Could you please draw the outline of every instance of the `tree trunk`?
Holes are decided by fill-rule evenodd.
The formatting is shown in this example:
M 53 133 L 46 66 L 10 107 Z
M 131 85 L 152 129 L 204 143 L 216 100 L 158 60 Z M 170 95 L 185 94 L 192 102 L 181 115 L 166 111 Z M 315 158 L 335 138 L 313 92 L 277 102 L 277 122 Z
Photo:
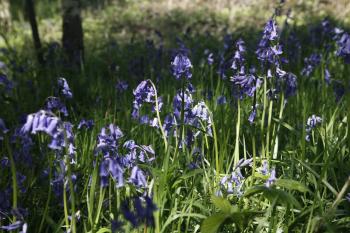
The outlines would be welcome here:
M 7 0 L 0 0 L 0 27 L 1 33 L 5 33 L 9 28 L 11 23 L 11 17 L 9 1 Z
M 63 33 L 62 42 L 64 50 L 67 56 L 68 61 L 71 65 L 76 66 L 80 66 L 83 61 L 84 53 L 83 32 L 81 14 L 81 0 L 62 0 L 63 20 Z
M 44 61 L 42 51 L 42 47 L 38 29 L 38 27 L 36 19 L 35 9 L 33 0 L 26 0 L 25 5 L 27 16 L 31 26 L 32 32 L 32 36 L 37 56 L 38 61 L 40 64 L 44 64 Z

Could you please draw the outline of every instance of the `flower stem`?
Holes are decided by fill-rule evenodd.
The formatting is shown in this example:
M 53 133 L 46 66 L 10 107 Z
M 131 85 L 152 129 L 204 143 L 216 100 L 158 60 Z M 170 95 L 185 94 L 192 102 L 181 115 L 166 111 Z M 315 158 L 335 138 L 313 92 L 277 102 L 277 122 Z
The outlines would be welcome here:
M 17 179 L 15 163 L 14 161 L 11 147 L 9 143 L 9 139 L 6 137 L 5 144 L 6 142 L 6 147 L 9 155 L 11 171 L 12 175 L 12 179 L 13 197 L 13 205 L 12 203 L 13 209 L 17 209 L 17 205 L 18 189 Z M 14 217 L 13 221 L 16 221 L 16 217 Z
M 148 80 L 153 87 L 155 91 L 155 99 L 156 109 L 156 113 L 158 121 L 159 127 L 160 128 L 164 143 L 165 149 L 166 151 L 168 147 L 167 137 L 166 139 L 166 137 L 162 124 L 159 111 L 159 105 L 158 101 L 157 90 L 154 83 L 150 80 Z

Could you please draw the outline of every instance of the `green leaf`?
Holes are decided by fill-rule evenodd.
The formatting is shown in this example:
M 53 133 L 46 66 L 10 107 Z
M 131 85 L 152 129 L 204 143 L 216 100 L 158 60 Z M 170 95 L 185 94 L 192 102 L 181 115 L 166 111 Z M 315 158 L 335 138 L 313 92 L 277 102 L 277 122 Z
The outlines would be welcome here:
M 229 216 L 228 214 L 220 213 L 218 214 L 216 214 L 209 217 L 204 220 L 201 227 L 201 232 L 204 233 L 216 233 L 221 225 Z
M 109 233 L 112 231 L 110 229 L 106 228 L 102 228 L 100 229 L 95 233 L 102 233 L 109 232 Z
M 302 208 L 299 202 L 292 195 L 287 192 L 280 189 L 273 188 L 269 188 L 264 186 L 255 186 L 245 192 L 244 196 L 247 197 L 254 195 L 258 193 L 263 193 L 264 196 L 271 202 L 275 200 L 279 203 L 285 205 L 292 205 L 298 208 Z
M 193 177 L 199 174 L 203 173 L 203 169 L 198 169 L 194 170 L 182 175 L 180 178 L 180 179 L 184 179 L 185 180 L 189 178 Z
M 235 224 L 239 227 L 242 232 L 244 231 L 244 230 L 248 225 L 255 217 L 264 213 L 264 211 L 254 211 L 244 210 L 242 211 L 236 211 L 232 213 L 231 214 L 231 218 Z
M 294 180 L 286 179 L 278 179 L 275 183 L 275 185 L 281 187 L 291 190 L 296 190 L 300 192 L 308 192 L 309 190 L 306 186 L 299 182 Z
M 229 201 L 228 200 L 221 197 L 218 197 L 214 195 L 211 198 L 212 202 L 215 206 L 216 207 L 221 211 L 226 214 L 230 214 L 232 209 L 232 207 Z

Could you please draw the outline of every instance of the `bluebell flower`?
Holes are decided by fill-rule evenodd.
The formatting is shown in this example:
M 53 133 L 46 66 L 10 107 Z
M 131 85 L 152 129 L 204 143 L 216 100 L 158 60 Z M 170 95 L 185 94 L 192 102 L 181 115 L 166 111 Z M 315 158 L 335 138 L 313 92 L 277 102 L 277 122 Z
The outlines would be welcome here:
M 123 202 L 125 203 L 122 203 L 121 207 L 121 211 L 125 219 L 131 223 L 134 228 L 138 227 L 140 223 L 138 221 L 137 214 L 131 211 L 129 207 L 127 202 Z
M 151 146 L 152 145 L 145 146 L 147 145 L 141 145 L 142 150 L 146 152 L 151 155 L 155 155 L 155 152 Z
M 266 24 L 263 33 L 263 35 L 258 45 L 256 52 L 258 59 L 262 62 L 268 62 L 277 66 L 279 65 L 279 57 L 282 53 L 282 46 L 280 45 L 272 45 L 271 42 L 276 41 L 278 38 L 278 31 L 276 23 L 274 19 L 270 19 Z
M 118 188 L 125 186 L 124 175 L 129 173 L 130 168 L 130 176 L 128 180 L 129 184 L 133 185 L 137 188 L 147 188 L 147 177 L 143 170 L 138 167 L 138 163 L 151 163 L 154 159 L 155 153 L 151 146 L 142 145 L 140 146 L 136 144 L 134 140 L 129 140 L 124 142 L 123 146 L 128 152 L 123 156 L 119 150 L 119 141 L 123 134 L 117 126 L 111 125 L 107 128 L 102 128 L 101 132 L 98 136 L 98 142 L 96 146 L 95 153 L 102 152 L 103 158 L 100 164 L 100 178 L 102 187 L 108 186 L 109 177 L 111 176 L 116 184 L 117 189 Z
M 297 36 L 294 30 L 292 32 L 288 34 L 288 36 L 286 44 L 286 50 L 289 59 L 295 62 L 297 62 L 301 53 L 301 45 L 300 41 Z
M 116 153 L 119 146 L 119 139 L 124 136 L 123 135 L 123 134 L 119 127 L 112 124 L 111 123 L 108 127 L 104 127 L 102 128 L 100 133 L 97 138 L 97 144 L 95 149 L 95 153 L 97 153 L 101 151 L 104 156 L 114 155 Z
M 109 169 L 109 164 L 108 160 L 103 160 L 100 165 L 99 170 L 100 182 L 102 187 L 107 187 L 109 182 L 108 183 L 109 174 L 108 167 Z
M 137 147 L 137 146 L 134 140 L 130 140 L 126 141 L 123 145 L 123 147 L 128 149 L 131 150 L 132 150 Z
M 112 177 L 115 181 L 117 183 L 116 187 L 118 188 L 124 186 L 124 170 L 123 166 L 120 161 L 119 161 L 117 157 L 116 159 L 109 159 L 109 166 L 108 168 L 110 173 Z
M 254 123 L 255 118 L 257 113 L 255 105 L 252 109 L 250 114 L 248 120 L 251 124 Z
M 71 154 L 69 155 L 73 156 L 74 147 L 73 142 L 74 144 L 74 135 L 72 129 L 72 125 L 68 122 L 62 122 L 61 119 L 55 116 L 50 112 L 45 111 L 41 109 L 39 112 L 28 115 L 25 124 L 21 128 L 19 133 L 23 136 L 30 133 L 35 134 L 38 132 L 43 132 L 51 136 L 51 141 L 48 147 L 54 150 L 62 151 L 63 148 L 67 148 Z M 65 144 L 67 140 L 68 144 Z
M 307 128 L 311 129 L 315 128 L 318 124 L 322 122 L 322 118 L 318 116 L 314 115 L 312 115 L 312 116 L 308 118 L 307 123 Z
M 126 81 L 120 80 L 119 80 L 116 85 L 116 89 L 120 92 L 123 92 L 128 89 L 129 85 Z
M 345 195 L 345 199 L 349 202 L 350 202 L 350 193 L 347 193 L 346 197 Z
M 285 81 L 286 86 L 285 87 L 285 94 L 286 98 L 290 97 L 291 96 L 295 95 L 295 94 L 297 90 L 297 77 L 292 73 L 288 72 L 284 79 Z
M 10 187 L 3 190 L 0 189 L 0 211 L 3 213 L 9 213 L 11 208 L 12 187 Z M 1 169 L 3 170 L 4 168 L 2 167 Z
M 325 19 L 323 19 L 321 23 L 322 29 L 323 34 L 327 36 L 331 35 L 333 32 L 334 31 L 332 26 L 330 22 L 326 17 Z
M 210 112 L 204 101 L 200 101 L 198 104 L 193 107 L 191 113 L 193 117 L 196 117 L 202 121 L 208 123 L 206 124 L 210 125 L 212 124 L 211 115 L 210 117 Z
M 331 75 L 328 69 L 329 68 L 325 68 L 324 75 L 325 81 L 328 86 L 331 82 Z
M 55 97 L 48 97 L 46 101 L 45 108 L 46 110 L 54 112 L 56 110 L 62 113 L 64 116 L 68 116 L 68 111 L 65 105 L 63 104 L 59 98 Z
M 21 172 L 16 172 L 16 176 L 17 182 L 18 187 L 21 192 L 24 193 L 26 192 L 26 187 L 25 189 L 24 183 L 26 179 L 26 176 L 20 173 Z
M 94 125 L 94 121 L 92 119 L 88 120 L 82 119 L 79 123 L 77 128 L 80 129 L 82 129 L 84 127 L 89 130 L 90 129 L 92 129 Z
M 212 128 L 211 130 L 212 122 L 211 115 L 209 110 L 204 101 L 200 101 L 197 105 L 194 106 L 191 112 L 191 113 L 190 125 L 200 129 L 203 127 L 203 124 L 200 124 L 202 123 L 205 123 L 204 127 L 205 125 L 206 134 L 212 137 Z M 197 131 L 194 135 L 196 138 L 201 132 L 201 131 Z
M 25 123 L 22 127 L 21 129 L 21 133 L 24 134 L 28 133 L 35 134 L 38 132 L 43 131 L 51 136 L 55 135 L 57 133 L 59 125 L 61 122 L 60 118 L 55 117 L 48 112 L 42 110 L 38 112 L 31 114 L 28 115 Z
M 9 130 L 10 129 L 7 129 L 4 121 L 2 121 L 4 120 L 0 118 L 0 134 L 1 132 L 0 136 L 0 140 L 3 140 L 3 135 L 7 133 Z
M 261 81 L 260 79 L 251 74 L 247 74 L 249 75 L 235 75 L 232 77 L 231 78 L 231 82 L 235 85 L 237 85 L 240 89 L 242 94 L 245 94 L 250 97 L 254 96 L 255 91 L 260 87 Z
M 121 232 L 123 224 L 123 222 L 116 220 L 112 220 L 111 223 L 111 231 L 112 233 L 116 233 Z
M 135 99 L 135 100 L 138 104 L 146 102 L 148 103 L 152 103 L 154 100 L 155 95 L 155 91 L 153 87 L 148 81 L 149 80 L 144 80 L 139 84 L 133 92 Z
M 69 99 L 73 97 L 73 95 L 65 78 L 59 78 L 58 81 L 58 85 L 60 89 L 60 92 L 64 97 Z
M 321 54 L 318 54 L 314 53 L 309 56 L 311 57 L 306 57 L 304 60 L 305 65 L 301 72 L 302 75 L 309 77 L 310 75 L 314 70 L 320 63 L 322 58 Z
M 226 176 L 221 179 L 220 183 L 221 187 L 225 189 L 226 190 L 228 194 L 234 194 L 238 196 L 241 196 L 242 194 L 242 187 L 243 183 L 241 179 L 237 176 L 236 172 L 232 172 L 229 176 Z
M 308 118 L 306 125 L 306 132 L 307 134 L 305 139 L 307 140 L 305 141 L 310 141 L 310 134 L 313 129 L 317 127 L 316 126 L 322 122 L 322 118 L 318 116 L 314 115 L 312 115 L 312 116 Z
M 333 88 L 336 101 L 338 103 L 344 95 L 345 93 L 345 89 L 344 85 L 340 82 L 338 81 L 334 81 L 333 84 Z
M 343 33 L 339 40 L 337 41 L 338 47 L 338 51 L 337 49 L 336 55 L 343 58 L 345 62 L 345 63 L 349 64 L 350 62 L 350 34 L 346 33 Z
M 234 170 L 238 168 L 241 168 L 249 166 L 250 167 L 252 166 L 253 160 L 252 158 L 248 159 L 246 159 L 242 158 L 242 160 L 241 158 L 235 166 Z
M 27 223 L 26 223 L 22 221 L 17 221 L 7 226 L 0 226 L 0 229 L 4 230 L 9 231 L 19 230 L 21 227 L 20 233 L 27 233 L 27 229 L 28 227 Z
M 1 61 L 0 62 L 0 70 L 5 70 L 7 67 L 5 63 Z
M 266 23 L 264 30 L 263 35 L 264 38 L 269 40 L 272 41 L 276 40 L 278 37 L 278 29 L 275 20 L 271 19 Z
M 207 56 L 207 61 L 209 65 L 212 65 L 214 62 L 213 53 L 209 53 L 208 58 Z
M 176 128 L 173 127 L 177 125 L 177 124 L 175 116 L 168 114 L 165 118 L 163 122 L 163 129 L 166 136 L 169 137 L 171 134 L 171 132 L 173 136 L 176 136 Z
M 222 105 L 227 103 L 226 97 L 222 95 L 223 96 L 219 96 L 217 99 L 217 103 L 218 105 Z
M 185 53 L 179 52 L 171 63 L 172 71 L 173 75 L 177 80 L 182 78 L 191 79 L 192 75 L 191 71 L 192 65 L 190 60 Z
M 150 120 L 148 115 L 144 115 L 140 117 L 139 116 L 139 120 L 140 124 L 149 124 Z
M 252 165 L 252 159 L 240 159 L 239 161 L 234 168 L 230 175 L 227 175 L 223 177 L 220 181 L 220 185 L 223 189 L 227 191 L 228 194 L 233 194 L 239 197 L 243 194 L 243 185 L 245 177 L 241 174 L 241 169 L 245 169 L 247 167 L 251 167 Z
M 153 86 L 150 82 L 149 80 L 143 80 L 137 87 L 133 92 L 134 96 L 133 106 L 132 117 L 134 119 L 138 119 L 140 116 L 140 110 L 143 104 L 146 103 L 150 103 L 152 106 L 152 110 L 154 113 L 157 109 L 156 108 L 156 100 L 158 103 L 158 111 L 161 111 L 162 105 L 163 105 L 162 98 L 158 96 L 157 100 L 155 99 L 156 93 L 156 91 Z
M 265 161 L 262 161 L 262 165 L 260 169 L 260 173 L 265 176 L 266 175 L 269 173 L 268 161 L 267 160 L 263 160 Z
M 276 178 L 276 173 L 275 168 L 272 168 L 270 172 L 270 175 L 265 184 L 265 186 L 269 188 L 270 187 L 274 184 L 277 179 Z
M 3 85 L 5 89 L 6 93 L 7 92 L 11 91 L 14 87 L 14 83 L 10 80 L 5 75 L 0 73 L 0 86 Z
M 224 52 L 220 52 L 222 53 L 219 53 L 219 61 L 218 70 L 217 72 L 222 79 L 226 79 L 226 74 L 225 74 L 227 69 L 228 69 L 224 54 Z
M 210 100 L 212 100 L 213 96 L 213 91 L 209 89 L 205 90 L 202 90 L 201 93 L 205 99 Z
M 231 67 L 234 71 L 241 69 L 240 73 L 242 74 L 246 73 L 244 71 L 244 64 L 245 60 L 244 55 L 246 51 L 246 49 L 244 41 L 241 39 L 239 39 L 236 43 L 236 50 L 234 55 L 233 60 Z
M 181 117 L 181 113 L 183 107 L 185 118 L 187 118 L 188 112 L 189 112 L 191 108 L 193 103 L 193 99 L 191 94 L 189 90 L 187 89 L 183 92 L 180 90 L 178 91 L 173 100 L 173 108 L 174 114 L 179 120 Z M 184 106 L 181 105 L 184 104 Z
M 137 187 L 147 188 L 147 183 L 145 174 L 144 173 L 138 166 L 134 166 L 131 172 L 130 179 L 129 177 L 129 182 L 133 184 Z
M 193 159 L 188 166 L 189 169 L 192 170 L 200 168 L 201 163 L 203 160 L 203 155 L 200 149 L 201 148 L 196 147 L 192 152 L 191 154 L 192 154 Z
M 19 161 L 20 159 L 24 163 L 29 166 L 32 166 L 32 159 L 31 150 L 34 144 L 33 141 L 28 133 L 22 133 L 21 131 L 21 127 L 16 127 L 10 139 L 12 144 L 19 143 L 20 147 L 15 147 L 13 152 L 15 161 Z
M 122 203 L 121 210 L 125 219 L 131 223 L 134 228 L 138 227 L 142 224 L 146 224 L 148 226 L 154 226 L 154 221 L 153 212 L 157 210 L 157 206 L 155 205 L 150 197 L 146 196 L 144 197 L 136 197 L 132 199 L 133 206 L 134 212 L 131 208 L 130 203 L 128 200 Z

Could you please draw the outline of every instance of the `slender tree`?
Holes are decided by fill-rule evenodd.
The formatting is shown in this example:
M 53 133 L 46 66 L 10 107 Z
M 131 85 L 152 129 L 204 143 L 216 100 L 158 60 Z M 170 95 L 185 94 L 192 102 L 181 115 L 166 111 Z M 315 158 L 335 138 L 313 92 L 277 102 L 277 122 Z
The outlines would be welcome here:
M 71 65 L 75 66 L 79 66 L 83 62 L 84 54 L 83 31 L 81 13 L 81 0 L 62 0 L 63 20 L 63 33 L 62 42 L 64 50 L 67 56 L 67 58 Z
M 35 9 L 33 0 L 26 0 L 25 3 L 25 7 L 28 19 L 31 26 L 32 32 L 32 36 L 37 56 L 37 59 L 40 64 L 43 64 L 44 62 L 42 51 L 42 47 L 38 29 L 38 27 L 36 19 Z

